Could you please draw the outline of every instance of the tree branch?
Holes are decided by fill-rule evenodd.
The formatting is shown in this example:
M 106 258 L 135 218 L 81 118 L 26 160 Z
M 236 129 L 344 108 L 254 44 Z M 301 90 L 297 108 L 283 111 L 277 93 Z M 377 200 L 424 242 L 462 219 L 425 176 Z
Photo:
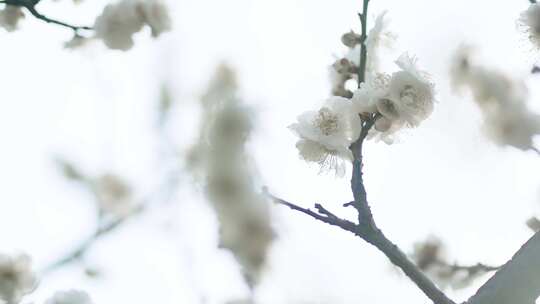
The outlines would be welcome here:
M 534 304 L 538 297 L 540 297 L 540 232 L 537 232 L 529 241 L 522 246 L 509 262 L 508 262 L 489 280 L 478 290 L 476 294 L 467 301 L 466 304 Z
M 81 244 L 65 255 L 57 260 L 50 264 L 45 268 L 41 271 L 41 275 L 45 275 L 50 273 L 66 265 L 76 261 L 83 257 L 86 253 L 94 244 L 98 240 L 102 237 L 114 231 L 129 219 L 142 212 L 145 208 L 138 208 L 132 213 L 127 217 L 116 219 L 98 228 L 95 233 L 82 242 Z
M 42 275 L 46 275 L 66 265 L 76 261 L 83 257 L 95 243 L 103 237 L 115 231 L 125 223 L 136 216 L 140 215 L 150 207 L 154 203 L 160 199 L 167 201 L 171 198 L 176 188 L 180 174 L 179 174 L 178 170 L 171 170 L 165 177 L 164 181 L 159 185 L 157 190 L 146 197 L 127 215 L 123 217 L 113 219 L 104 223 L 102 217 L 98 223 L 98 227 L 92 235 L 83 241 L 76 247 L 44 268 L 41 272 Z
M 371 226 L 356 224 L 346 220 L 339 218 L 319 204 L 314 205 L 318 212 L 305 208 L 268 194 L 276 203 L 283 205 L 323 222 L 350 232 L 372 245 L 381 251 L 389 258 L 392 263 L 401 269 L 435 304 L 454 304 L 454 302 L 447 298 L 433 283 L 430 279 L 421 272 L 415 264 L 411 262 L 403 252 L 382 233 L 375 225 Z
M 0 1 L 0 3 L 5 3 L 3 4 L 9 5 L 23 7 L 29 11 L 34 17 L 47 23 L 54 24 L 71 29 L 77 34 L 80 30 L 92 30 L 93 28 L 89 26 L 78 26 L 70 24 L 54 19 L 48 17 L 38 12 L 35 7 L 39 1 L 31 0 L 3 0 L 5 1 Z
M 354 201 L 343 206 L 354 206 L 358 213 L 358 224 L 353 223 L 337 217 L 325 209 L 320 205 L 315 205 L 317 212 L 303 208 L 279 198 L 271 196 L 276 202 L 330 225 L 336 226 L 353 233 L 380 250 L 389 258 L 391 262 L 403 270 L 403 272 L 436 304 L 455 304 L 443 292 L 439 290 L 431 280 L 425 276 L 423 272 L 413 263 L 407 257 L 397 246 L 388 239 L 376 225 L 369 205 L 367 199 L 367 195 L 363 181 L 362 162 L 363 158 L 362 153 L 362 146 L 370 130 L 374 125 L 380 114 L 373 114 L 368 117 L 362 117 L 362 125 L 360 136 L 350 147 L 353 157 L 353 170 L 351 182 L 351 188 L 353 193 Z M 358 70 L 358 88 L 364 82 L 365 78 L 367 59 L 367 49 L 365 44 L 367 37 L 367 21 L 369 0 L 363 0 L 363 11 L 359 15 L 362 28 L 362 33 L 360 39 L 360 62 Z
M 367 60 L 367 49 L 365 43 L 367 39 L 367 20 L 368 12 L 369 0 L 363 0 L 363 11 L 359 14 L 360 22 L 361 20 L 362 32 L 360 38 L 360 45 L 361 49 L 360 54 L 360 64 L 358 68 L 358 87 L 360 87 L 360 84 L 364 82 L 365 78 L 365 72 Z

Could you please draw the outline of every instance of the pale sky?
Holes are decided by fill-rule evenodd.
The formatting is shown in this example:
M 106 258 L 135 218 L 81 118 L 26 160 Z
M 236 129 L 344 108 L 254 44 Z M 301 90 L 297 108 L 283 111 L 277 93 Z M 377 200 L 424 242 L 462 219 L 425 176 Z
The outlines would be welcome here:
M 98 43 L 77 51 L 63 50 L 62 43 L 70 38 L 69 31 L 27 17 L 19 31 L 12 33 L 0 32 L 2 55 L 0 129 L 3 156 L 0 160 L 1 193 L 5 203 L 0 204 L 0 237 L 4 251 L 21 250 L 31 255 L 40 269 L 92 232 L 95 211 L 90 195 L 76 185 L 66 182 L 55 169 L 52 159 L 59 154 L 72 160 L 94 175 L 112 170 L 133 182 L 142 196 L 156 186 L 160 157 L 155 123 L 158 94 L 162 84 L 170 85 L 176 104 L 174 120 L 166 132 L 184 152 L 197 135 L 197 101 L 217 64 L 224 61 L 237 69 L 244 99 L 257 110 L 257 128 L 250 144 L 262 183 L 277 195 L 306 207 L 319 202 L 344 217 L 355 217 L 353 212 L 340 206 L 351 199 L 348 179 L 318 174 L 318 169 L 301 161 L 294 146 L 295 136 L 286 128 L 301 112 L 318 107 L 329 94 L 327 66 L 346 50 L 340 43 L 341 33 L 360 27 L 355 13 L 361 9 L 361 1 L 285 0 L 169 0 L 175 30 L 153 41 L 146 32 L 138 35 L 135 48 L 125 53 L 107 50 Z M 466 264 L 480 263 L 503 264 L 532 234 L 524 224 L 528 217 L 540 214 L 540 184 L 536 175 L 540 170 L 540 160 L 536 154 L 494 146 L 480 132 L 481 116 L 468 95 L 456 96 L 449 87 L 448 70 L 452 52 L 463 42 L 475 44 L 485 63 L 523 78 L 539 56 L 515 25 L 520 12 L 528 7 L 528 1 L 483 1 L 372 0 L 370 18 L 387 9 L 391 29 L 399 37 L 394 51 L 383 54 L 384 68 L 393 69 L 392 61 L 405 51 L 417 56 L 421 67 L 432 74 L 438 94 L 434 115 L 417 129 L 406 131 L 394 146 L 369 141 L 365 148 L 366 187 L 376 220 L 388 237 L 409 253 L 414 243 L 434 234 L 446 242 L 451 260 Z M 40 301 L 58 289 L 80 288 L 89 291 L 97 304 L 136 303 L 196 303 L 219 304 L 248 292 L 229 253 L 215 250 L 218 226 L 200 191 L 186 175 L 173 202 L 154 209 L 96 244 L 86 259 L 88 266 L 101 270 L 101 279 L 85 278 L 81 265 L 70 266 L 44 279 L 33 298 Z M 354 236 L 277 206 L 271 209 L 278 237 L 272 248 L 266 276 L 255 295 L 260 304 L 428 303 L 428 298 L 391 266 L 383 255 Z M 43 0 L 41 12 L 75 23 L 90 23 L 107 1 L 86 1 L 81 5 Z M 531 107 L 539 111 L 538 77 L 529 77 Z M 456 301 L 468 299 L 476 287 L 449 293 Z

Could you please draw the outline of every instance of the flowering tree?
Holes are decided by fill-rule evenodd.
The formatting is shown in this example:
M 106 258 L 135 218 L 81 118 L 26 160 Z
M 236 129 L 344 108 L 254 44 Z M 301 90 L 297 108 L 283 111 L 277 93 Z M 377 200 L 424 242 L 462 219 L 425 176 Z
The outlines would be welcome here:
M 201 122 L 196 142 L 190 149 L 183 167 L 169 170 L 151 195 L 140 197 L 122 177 L 108 172 L 95 176 L 86 172 L 71 162 L 60 158 L 58 164 L 66 178 L 81 185 L 93 195 L 98 206 L 97 229 L 87 240 L 36 274 L 27 255 L 0 255 L 0 298 L 7 304 L 21 303 L 38 286 L 38 277 L 43 279 L 49 273 L 81 259 L 97 240 L 121 227 L 126 221 L 140 214 L 175 190 L 181 170 L 189 172 L 203 191 L 219 223 L 219 247 L 229 251 L 238 263 L 249 290 L 249 296 L 228 303 L 256 303 L 255 291 L 265 273 L 269 249 L 277 236 L 272 226 L 270 212 L 271 202 L 353 234 L 378 249 L 414 283 L 434 304 L 456 303 L 439 287 L 446 283 L 467 284 L 483 273 L 494 274 L 466 303 L 471 304 L 533 304 L 540 295 L 540 235 L 538 231 L 504 266 L 493 266 L 480 263 L 471 266 L 449 263 L 441 253 L 441 244 L 436 240 L 419 243 L 415 251 L 409 256 L 384 234 L 372 213 L 364 180 L 364 162 L 363 147 L 367 144 L 392 144 L 403 130 L 418 128 L 432 113 L 437 104 L 436 87 L 429 73 L 421 68 L 416 57 L 404 53 L 396 59 L 394 71 L 384 71 L 380 62 L 380 50 L 391 46 L 396 37 L 388 28 L 385 11 L 379 15 L 370 28 L 369 9 L 370 0 L 363 0 L 360 16 L 361 33 L 348 32 L 340 38 L 349 51 L 333 63 L 330 68 L 332 87 L 331 95 L 319 109 L 302 113 L 289 128 L 298 138 L 296 147 L 302 159 L 319 166 L 322 173 L 332 172 L 339 178 L 345 176 L 352 163 L 351 189 L 353 201 L 343 203 L 343 207 L 354 211 L 356 219 L 352 221 L 340 217 L 319 203 L 310 209 L 275 196 L 255 178 L 256 171 L 246 146 L 254 125 L 254 110 L 245 105 L 239 95 L 234 71 L 226 65 L 220 66 L 201 99 Z M 453 88 L 459 93 L 471 95 L 482 112 L 485 134 L 497 144 L 539 154 L 533 137 L 540 134 L 540 116 L 531 111 L 527 103 L 528 90 L 524 82 L 481 64 L 472 46 L 464 45 L 456 50 L 450 74 Z M 66 43 L 66 47 L 77 48 L 95 39 L 101 40 L 110 49 L 127 51 L 134 46 L 133 35 L 148 26 L 154 38 L 172 29 L 166 6 L 158 0 L 124 0 L 107 5 L 92 26 L 73 25 L 39 13 L 39 0 L 4 0 L 5 7 L 0 13 L 0 25 L 8 31 L 14 31 L 26 12 L 42 21 L 66 28 L 74 33 L 73 39 Z M 517 21 L 535 47 L 540 47 L 540 5 L 532 0 L 530 6 Z M 45 304 L 88 304 L 93 302 L 84 291 L 69 290 L 55 293 Z M 160 100 L 162 119 L 167 119 L 172 104 L 165 90 Z M 534 218 L 527 223 L 533 230 L 540 231 L 539 221 Z M 171 145 L 165 138 L 164 145 Z

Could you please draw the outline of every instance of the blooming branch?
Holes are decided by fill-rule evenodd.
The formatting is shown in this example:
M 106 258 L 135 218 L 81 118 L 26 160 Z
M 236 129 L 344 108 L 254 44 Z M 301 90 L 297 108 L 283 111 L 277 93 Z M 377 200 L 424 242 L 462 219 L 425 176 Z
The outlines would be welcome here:
M 105 6 L 102 13 L 98 16 L 92 26 L 75 25 L 46 16 L 39 12 L 36 7 L 40 0 L 0 0 L 0 4 L 5 4 L 4 8 L 0 10 L 0 26 L 9 31 L 17 30 L 19 21 L 25 16 L 22 9 L 26 9 L 34 17 L 47 23 L 58 25 L 72 30 L 74 34 L 73 39 L 65 44 L 67 48 L 74 48 L 83 45 L 86 41 L 95 38 L 101 39 L 109 49 L 128 50 L 134 45 L 133 35 L 138 32 L 146 26 L 150 27 L 152 37 L 157 37 L 171 29 L 171 22 L 167 8 L 161 0 L 153 0 L 149 1 L 143 0 L 120 0 Z M 79 31 L 92 31 L 92 33 L 83 36 Z

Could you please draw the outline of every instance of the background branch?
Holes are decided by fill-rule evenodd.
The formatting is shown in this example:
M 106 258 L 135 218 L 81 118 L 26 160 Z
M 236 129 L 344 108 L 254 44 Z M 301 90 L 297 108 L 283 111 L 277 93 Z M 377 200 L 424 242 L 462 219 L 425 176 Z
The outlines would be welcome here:
M 163 183 L 159 186 L 157 190 L 140 202 L 130 213 L 123 217 L 115 218 L 106 221 L 105 222 L 101 216 L 96 230 L 91 236 L 84 240 L 79 245 L 48 265 L 41 271 L 41 275 L 46 275 L 64 266 L 79 260 L 88 252 L 97 241 L 115 231 L 124 224 L 133 218 L 144 213 L 150 206 L 158 201 L 168 201 L 177 188 L 180 174 L 177 170 L 171 170 L 167 175 Z
M 74 25 L 54 19 L 46 16 L 37 11 L 35 7 L 39 2 L 34 0 L 3 0 L 5 1 L 0 1 L 0 3 L 5 3 L 3 4 L 9 5 L 23 7 L 29 11 L 34 17 L 47 23 L 53 24 L 68 28 L 72 30 L 77 33 L 81 30 L 92 30 L 93 28 L 89 26 L 80 26 Z

